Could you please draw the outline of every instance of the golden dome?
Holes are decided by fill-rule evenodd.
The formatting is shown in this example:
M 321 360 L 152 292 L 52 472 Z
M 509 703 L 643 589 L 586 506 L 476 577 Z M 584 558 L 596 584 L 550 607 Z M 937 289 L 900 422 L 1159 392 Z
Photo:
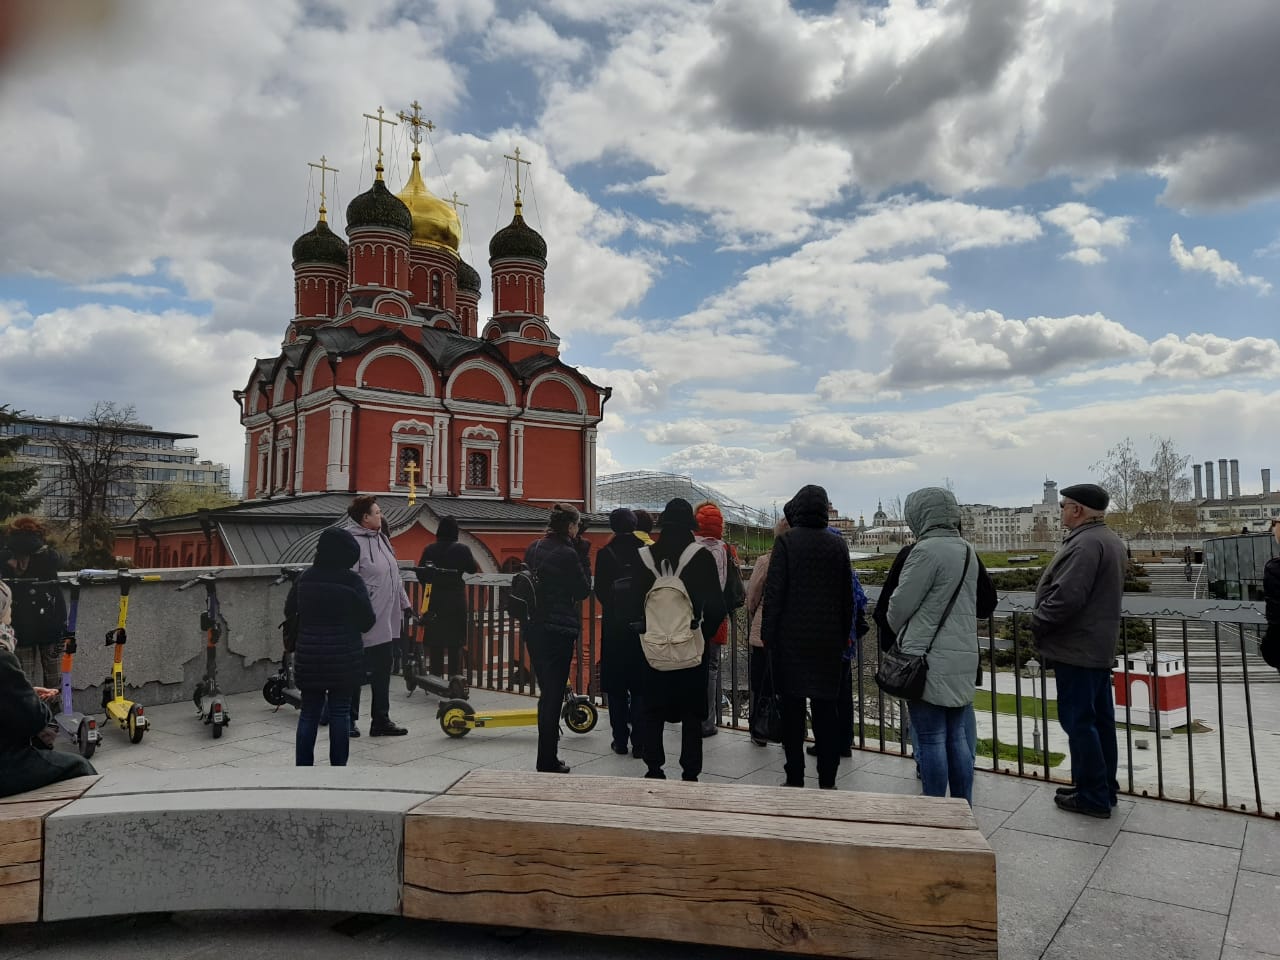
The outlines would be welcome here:
M 416 149 L 412 156 L 412 169 L 406 185 L 397 196 L 409 209 L 412 219 L 412 244 L 444 248 L 456 253 L 459 247 L 461 232 L 461 225 L 456 212 L 450 204 L 433 195 L 425 185 L 419 169 L 420 155 Z

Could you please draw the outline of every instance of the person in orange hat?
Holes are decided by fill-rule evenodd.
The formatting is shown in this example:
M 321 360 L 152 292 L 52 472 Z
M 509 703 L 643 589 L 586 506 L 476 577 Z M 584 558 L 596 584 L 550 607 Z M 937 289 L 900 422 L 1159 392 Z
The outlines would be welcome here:
M 707 500 L 695 507 L 696 541 L 708 550 L 715 560 L 721 589 L 724 593 L 727 610 L 730 614 L 745 602 L 745 589 L 742 583 L 736 551 L 723 540 L 724 520 L 722 512 L 714 502 Z M 707 695 L 708 711 L 702 727 L 702 737 L 708 737 L 717 734 L 720 717 L 720 664 L 723 648 L 727 644 L 729 624 L 727 618 L 720 626 L 713 638 L 708 659 Z

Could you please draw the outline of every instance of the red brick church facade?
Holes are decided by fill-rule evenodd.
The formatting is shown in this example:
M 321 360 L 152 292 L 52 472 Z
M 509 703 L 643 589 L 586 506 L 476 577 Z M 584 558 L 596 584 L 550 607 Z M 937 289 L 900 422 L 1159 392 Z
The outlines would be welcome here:
M 315 530 L 339 519 L 341 503 L 359 492 L 378 495 L 392 525 L 393 542 L 401 559 L 416 559 L 443 514 L 457 517 L 484 568 L 495 569 L 520 552 L 542 526 L 549 504 L 560 501 L 593 510 L 596 429 L 610 392 L 561 360 L 557 338 L 544 311 L 547 244 L 524 220 L 518 188 L 512 222 L 494 235 L 489 244 L 493 314 L 479 327 L 480 277 L 458 254 L 460 227 L 454 207 L 432 195 L 423 182 L 416 148 L 408 182 L 397 196 L 385 186 L 380 162 L 373 186 L 347 205 L 346 243 L 329 228 L 322 195 L 318 222 L 294 243 L 295 310 L 278 355 L 256 362 L 242 390 L 234 391 L 245 432 L 244 503 L 227 509 L 121 527 L 116 551 L 143 566 L 300 561 L 301 543 L 284 544 L 290 531 L 271 538 L 258 526 L 298 523 Z

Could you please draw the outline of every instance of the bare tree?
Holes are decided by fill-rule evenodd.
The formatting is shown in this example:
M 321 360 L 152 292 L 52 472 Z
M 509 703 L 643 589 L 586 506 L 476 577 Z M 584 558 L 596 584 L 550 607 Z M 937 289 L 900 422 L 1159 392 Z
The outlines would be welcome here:
M 1142 465 L 1132 439 L 1128 437 L 1108 449 L 1104 457 L 1090 467 L 1111 497 L 1111 510 L 1127 517 L 1142 497 L 1144 481 Z

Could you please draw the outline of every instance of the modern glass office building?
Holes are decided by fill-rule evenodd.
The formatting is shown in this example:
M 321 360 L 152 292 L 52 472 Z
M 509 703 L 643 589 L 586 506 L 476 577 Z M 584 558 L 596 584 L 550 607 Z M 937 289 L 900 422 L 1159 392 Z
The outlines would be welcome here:
M 1280 554 L 1280 546 L 1268 532 L 1212 538 L 1204 541 L 1204 559 L 1209 595 L 1218 599 L 1251 600 L 1262 601 L 1262 590 L 1263 568 L 1268 560 Z

